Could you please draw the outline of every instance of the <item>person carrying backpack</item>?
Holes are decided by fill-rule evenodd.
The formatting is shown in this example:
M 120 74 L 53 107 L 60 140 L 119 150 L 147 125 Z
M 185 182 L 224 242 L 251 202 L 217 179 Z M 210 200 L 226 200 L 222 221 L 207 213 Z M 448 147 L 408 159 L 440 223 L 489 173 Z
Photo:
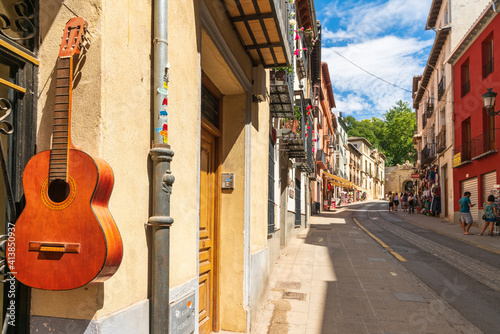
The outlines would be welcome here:
M 480 234 L 478 235 L 482 235 L 484 233 L 488 226 L 490 226 L 489 232 L 488 234 L 489 236 L 493 236 L 493 231 L 496 220 L 496 218 L 498 215 L 498 206 L 495 202 L 495 198 L 494 195 L 489 195 L 487 199 L 487 202 L 484 203 L 484 208 L 485 212 L 483 216 L 483 220 L 485 220 L 485 223 Z

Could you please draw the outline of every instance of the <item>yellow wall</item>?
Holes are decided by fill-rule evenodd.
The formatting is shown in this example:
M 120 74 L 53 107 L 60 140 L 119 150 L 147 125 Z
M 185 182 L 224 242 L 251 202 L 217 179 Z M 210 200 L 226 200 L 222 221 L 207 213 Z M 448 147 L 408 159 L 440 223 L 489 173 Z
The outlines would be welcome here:
M 220 263 L 222 268 L 220 273 L 221 277 L 221 329 L 233 331 L 246 331 L 246 313 L 243 307 L 244 286 L 243 282 L 244 277 L 245 199 L 245 130 L 246 106 L 246 94 L 228 96 L 224 98 L 222 161 L 222 172 L 231 172 L 235 174 L 235 188 L 231 191 L 223 192 L 221 210 L 221 235 L 220 239 L 221 255 Z
M 65 0 L 65 4 L 88 21 L 92 40 L 82 71 L 82 78 L 73 93 L 72 134 L 74 143 L 88 153 L 104 159 L 111 165 L 115 176 L 115 184 L 109 207 L 123 238 L 124 254 L 121 266 L 115 275 L 104 283 L 69 291 L 59 292 L 32 290 L 32 315 L 85 319 L 97 319 L 148 298 L 148 246 L 145 225 L 150 213 L 149 151 L 151 142 L 151 64 L 152 58 L 151 1 L 93 0 L 89 1 Z M 220 249 L 220 325 L 223 330 L 246 332 L 245 287 L 245 175 L 245 130 L 248 96 L 199 22 L 199 0 L 189 1 L 169 1 L 168 13 L 170 78 L 169 91 L 169 143 L 175 153 L 171 166 L 175 181 L 171 198 L 171 216 L 175 219 L 171 229 L 170 286 L 174 287 L 196 279 L 198 265 L 199 177 L 200 94 L 201 68 L 224 95 L 221 146 L 221 172 L 235 172 L 235 189 L 221 194 Z M 38 102 L 38 148 L 43 151 L 50 147 L 54 86 L 54 70 L 64 25 L 74 15 L 65 7 L 41 2 L 41 36 Z M 254 104 L 252 108 L 252 182 L 249 186 L 252 196 L 250 239 L 251 253 L 264 248 L 267 243 L 267 184 L 269 120 L 267 103 Z M 219 1 L 206 1 L 208 9 L 246 77 L 251 81 L 252 65 Z
M 69 0 L 65 4 L 88 21 L 92 40 L 82 72 L 82 78 L 73 94 L 72 130 L 73 142 L 88 153 L 102 158 L 110 164 L 114 172 L 115 183 L 109 207 L 123 238 L 124 248 L 123 261 L 117 273 L 105 283 L 65 292 L 32 290 L 32 315 L 38 315 L 90 319 L 110 314 L 148 297 L 148 248 L 145 226 L 149 216 L 149 187 L 148 168 L 151 131 L 151 19 L 152 11 L 150 2 L 112 0 L 85 2 Z M 196 12 L 196 2 L 169 1 L 169 61 L 171 65 L 169 93 L 169 133 L 170 143 L 175 153 L 171 167 L 176 180 L 173 187 L 171 215 L 176 220 L 171 230 L 171 263 L 170 272 L 171 286 L 181 284 L 196 277 L 197 268 L 198 188 L 199 81 L 200 75 Z M 66 7 L 45 6 L 41 2 L 41 30 L 43 41 L 40 50 L 38 140 L 39 150 L 50 148 L 54 85 L 53 73 L 64 26 L 73 15 Z
M 69 291 L 57 292 L 32 290 L 32 315 L 39 315 L 88 319 L 105 315 L 147 298 L 147 249 L 144 226 L 148 218 L 149 192 L 147 165 L 150 131 L 149 111 L 150 99 L 150 41 L 143 36 L 150 36 L 150 7 L 142 2 L 131 0 L 129 8 L 123 6 L 123 2 L 117 0 L 84 2 L 67 0 L 65 4 L 88 21 L 92 42 L 83 65 L 81 79 L 74 89 L 72 115 L 72 134 L 74 144 L 90 154 L 102 158 L 108 162 L 114 171 L 115 183 L 109 207 L 123 238 L 124 254 L 121 266 L 117 273 L 105 283 Z M 52 119 L 54 84 L 53 71 L 57 57 L 63 29 L 66 23 L 74 15 L 65 7 L 56 7 L 49 3 L 42 2 L 40 10 L 43 42 L 40 48 L 39 95 L 38 108 L 39 112 L 37 141 L 39 150 L 49 149 Z M 129 66 L 131 62 L 142 65 Z
M 197 25 L 198 1 L 169 1 L 169 20 L 168 24 L 169 38 L 170 81 L 169 88 L 169 143 L 175 153 L 171 166 L 172 173 L 175 177 L 175 182 L 172 189 L 171 204 L 171 216 L 175 219 L 171 229 L 170 280 L 170 286 L 176 286 L 196 277 L 198 264 L 197 260 L 198 248 L 197 232 L 199 221 L 198 205 L 199 201 L 199 168 L 200 102 L 200 60 Z
M 268 213 L 268 180 L 269 158 L 269 127 L 270 123 L 269 118 L 269 101 L 258 103 L 253 103 L 252 108 L 251 163 L 251 245 L 250 251 L 253 253 L 267 247 Z

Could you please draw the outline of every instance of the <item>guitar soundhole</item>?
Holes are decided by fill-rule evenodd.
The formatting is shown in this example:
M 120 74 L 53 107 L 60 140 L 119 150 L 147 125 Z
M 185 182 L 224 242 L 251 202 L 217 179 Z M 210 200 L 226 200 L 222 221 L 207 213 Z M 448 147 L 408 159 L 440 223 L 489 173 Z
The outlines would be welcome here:
M 52 202 L 56 203 L 60 203 L 66 200 L 68 197 L 70 193 L 70 187 L 68 183 L 66 181 L 62 180 L 53 180 L 55 181 L 51 182 L 48 188 L 48 196 Z

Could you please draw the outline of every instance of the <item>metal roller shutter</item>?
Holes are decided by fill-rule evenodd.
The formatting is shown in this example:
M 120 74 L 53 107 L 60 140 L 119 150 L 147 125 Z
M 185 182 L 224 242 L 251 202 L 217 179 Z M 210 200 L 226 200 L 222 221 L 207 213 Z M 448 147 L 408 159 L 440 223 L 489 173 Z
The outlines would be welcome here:
M 487 201 L 487 197 L 492 194 L 496 194 L 495 193 L 494 185 L 497 184 L 496 171 L 494 171 L 485 174 L 484 173 L 482 177 L 483 193 L 483 203 Z
M 463 196 L 464 192 L 468 191 L 472 194 L 471 195 L 470 199 L 472 204 L 476 203 L 478 204 L 474 206 L 470 209 L 473 219 L 474 222 L 481 222 L 480 216 L 479 218 L 478 215 L 478 205 L 479 207 L 478 198 L 478 179 L 479 178 L 476 177 L 462 181 L 461 182 L 461 189 L 460 198 Z

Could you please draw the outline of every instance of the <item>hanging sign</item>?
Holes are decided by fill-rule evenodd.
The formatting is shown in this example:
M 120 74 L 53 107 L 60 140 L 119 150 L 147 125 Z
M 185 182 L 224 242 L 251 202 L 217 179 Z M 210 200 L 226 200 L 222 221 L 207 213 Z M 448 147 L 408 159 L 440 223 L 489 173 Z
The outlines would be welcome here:
M 460 152 L 456 154 L 455 154 L 453 158 L 453 167 L 456 167 L 460 165 L 461 163 L 461 152 Z

